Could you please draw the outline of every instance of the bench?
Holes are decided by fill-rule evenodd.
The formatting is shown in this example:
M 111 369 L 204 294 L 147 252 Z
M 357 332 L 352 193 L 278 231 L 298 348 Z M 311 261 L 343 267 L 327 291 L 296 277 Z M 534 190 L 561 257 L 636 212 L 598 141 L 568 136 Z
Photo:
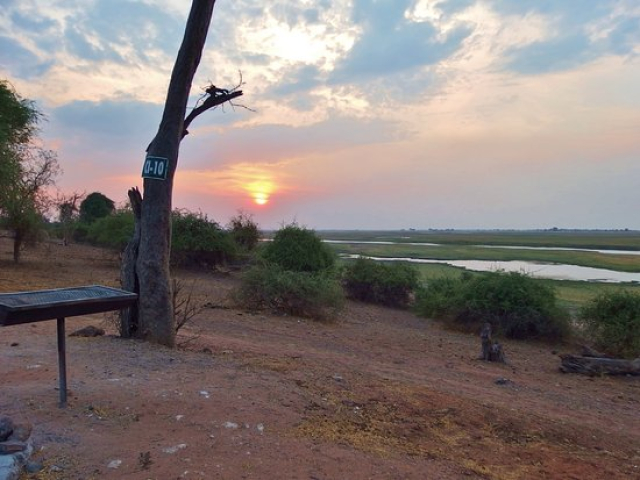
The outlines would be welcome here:
M 137 300 L 137 294 L 106 286 L 93 285 L 89 286 L 0 294 L 0 327 L 4 327 L 56 319 L 57 323 L 57 344 L 58 350 L 60 408 L 66 407 L 67 399 L 66 354 L 65 335 L 65 317 L 78 316 L 124 309 L 133 305 Z

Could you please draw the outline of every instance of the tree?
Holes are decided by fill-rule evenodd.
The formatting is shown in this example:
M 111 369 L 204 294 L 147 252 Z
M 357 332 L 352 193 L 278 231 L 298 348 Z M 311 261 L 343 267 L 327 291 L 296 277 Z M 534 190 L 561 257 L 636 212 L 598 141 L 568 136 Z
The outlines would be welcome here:
M 260 232 L 257 224 L 251 215 L 239 210 L 236 216 L 231 218 L 227 227 L 231 234 L 236 244 L 246 251 L 251 251 L 255 249 L 260 240 Z
M 13 183 L 19 174 L 19 149 L 30 142 L 35 131 L 40 114 L 35 108 L 32 102 L 21 98 L 6 80 L 0 80 L 0 191 L 4 191 L 7 185 Z M 0 202 L 0 211 L 4 208 Z
M 55 152 L 38 148 L 34 149 L 27 149 L 22 152 L 19 167 L 19 171 L 9 184 L 4 186 L 0 194 L 0 202 L 6 226 L 14 233 L 13 258 L 16 263 L 20 260 L 21 250 L 25 241 L 35 240 L 43 224 L 44 214 L 52 204 L 43 187 L 54 184 L 54 178 L 60 173 Z
M 79 211 L 78 202 L 84 197 L 84 193 L 73 192 L 72 194 L 66 195 L 60 195 L 56 201 L 56 205 L 58 209 L 59 217 L 59 221 L 61 229 L 63 244 L 68 245 L 72 235 L 77 219 L 77 215 Z
M 242 91 L 237 89 L 229 91 L 212 85 L 207 88 L 205 99 L 185 117 L 188 100 L 194 76 L 200 61 L 216 0 L 193 0 L 183 39 L 171 76 L 162 119 L 156 135 L 147 149 L 147 158 L 163 159 L 166 164 L 166 178 L 144 178 L 144 198 L 137 189 L 130 189 L 129 196 L 137 222 L 135 235 L 123 255 L 122 272 L 123 287 L 139 293 L 137 310 L 122 317 L 124 336 L 131 335 L 169 346 L 175 346 L 175 322 L 173 310 L 169 262 L 170 256 L 172 193 L 174 176 L 177 166 L 180 142 L 188 133 L 187 128 L 196 117 L 207 110 L 242 95 Z
M 15 262 L 19 262 L 21 249 L 26 240 L 34 239 L 42 223 L 43 215 L 51 204 L 44 188 L 54 183 L 55 176 L 60 173 L 55 152 L 42 149 L 34 143 L 37 130 L 37 124 L 41 115 L 32 102 L 20 97 L 6 81 L 0 81 L 0 210 L 6 225 L 14 234 L 13 258 Z
M 80 215 L 80 221 L 89 225 L 99 218 L 105 217 L 111 214 L 115 211 L 115 202 L 100 192 L 94 192 L 90 194 L 81 202 L 79 211 Z

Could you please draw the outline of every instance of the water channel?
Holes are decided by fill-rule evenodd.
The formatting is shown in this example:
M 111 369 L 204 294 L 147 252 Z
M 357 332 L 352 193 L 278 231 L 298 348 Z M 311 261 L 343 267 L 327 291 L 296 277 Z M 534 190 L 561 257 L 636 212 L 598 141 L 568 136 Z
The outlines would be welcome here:
M 633 282 L 640 283 L 640 273 L 624 272 L 565 264 L 550 264 L 521 261 L 455 260 L 448 260 L 426 259 L 403 257 L 393 258 L 356 255 L 344 255 L 343 258 L 354 258 L 363 257 L 378 261 L 400 261 L 421 264 L 446 264 L 475 271 L 495 271 L 518 272 L 530 275 L 534 277 L 559 280 L 570 280 L 613 283 Z

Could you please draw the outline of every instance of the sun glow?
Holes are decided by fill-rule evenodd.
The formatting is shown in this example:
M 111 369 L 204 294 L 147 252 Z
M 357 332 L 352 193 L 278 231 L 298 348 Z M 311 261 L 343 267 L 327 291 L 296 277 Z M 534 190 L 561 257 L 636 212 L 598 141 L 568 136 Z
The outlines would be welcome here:
M 255 203 L 259 205 L 263 205 L 267 203 L 268 201 L 268 197 L 266 194 L 260 193 L 255 193 L 253 195 Z
M 268 203 L 270 196 L 273 192 L 275 188 L 274 183 L 269 180 L 264 179 L 260 179 L 249 183 L 244 187 L 250 194 L 254 201 L 258 205 L 264 205 Z

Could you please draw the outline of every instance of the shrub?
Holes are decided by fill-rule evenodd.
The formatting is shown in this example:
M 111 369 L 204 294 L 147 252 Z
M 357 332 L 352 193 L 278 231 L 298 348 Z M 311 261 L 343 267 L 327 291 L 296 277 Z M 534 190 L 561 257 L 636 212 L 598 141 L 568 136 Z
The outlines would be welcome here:
M 581 310 L 580 317 L 585 323 L 588 334 L 596 347 L 612 355 L 627 358 L 633 358 L 640 357 L 640 295 L 628 291 L 605 292 L 595 297 Z
M 260 232 L 258 226 L 250 215 L 244 213 L 244 212 L 240 212 L 230 220 L 227 228 L 236 244 L 243 250 L 249 252 L 255 249 L 260 239 Z
M 205 214 L 176 210 L 172 214 L 172 237 L 171 260 L 173 264 L 184 266 L 213 266 L 225 263 L 235 257 L 237 249 L 230 234 L 224 230 L 215 222 L 209 220 Z M 119 210 L 113 214 L 97 219 L 91 224 L 85 226 L 87 232 L 86 237 L 89 241 L 98 245 L 123 251 L 133 234 L 134 228 L 134 216 L 132 210 Z
M 279 266 L 271 264 L 265 264 L 253 267 L 244 274 L 239 289 L 235 291 L 236 300 L 250 309 L 267 309 L 286 314 L 295 315 L 320 320 L 330 319 L 338 312 L 343 303 L 343 292 L 337 280 L 330 273 L 320 273 L 302 272 L 286 270 Z
M 409 304 L 413 293 L 418 285 L 418 274 L 415 268 L 407 264 L 400 263 L 384 264 L 365 258 L 358 258 L 343 270 L 343 285 L 349 297 L 362 301 L 394 307 L 404 307 Z
M 521 273 L 492 272 L 492 273 L 463 278 L 459 282 L 453 281 L 437 283 L 434 290 L 430 283 L 420 292 L 417 302 L 420 314 L 432 314 L 434 310 L 440 309 L 459 326 L 471 330 L 478 329 L 484 322 L 490 322 L 496 330 L 509 338 L 560 340 L 568 336 L 570 330 L 568 313 L 557 305 L 554 290 L 545 284 Z
M 323 243 L 314 231 L 302 228 L 294 224 L 282 228 L 276 233 L 272 241 L 267 244 L 263 251 L 263 258 L 268 262 L 279 266 L 285 270 L 299 272 L 321 272 L 332 268 L 335 264 L 335 255 L 328 245 Z
M 462 301 L 461 295 L 463 287 L 462 283 L 465 279 L 450 277 L 440 277 L 428 281 L 427 285 L 418 289 L 416 293 L 415 309 L 419 315 L 427 317 L 437 317 L 454 316 L 458 314 Z
M 209 220 L 206 215 L 182 210 L 175 210 L 172 214 L 172 244 L 171 257 L 172 263 L 183 266 L 214 266 L 223 264 L 235 257 L 236 253 L 236 247 L 230 234 L 224 230 L 214 221 Z
M 86 227 L 87 231 L 86 238 L 92 243 L 112 249 L 123 250 L 133 235 L 134 229 L 134 216 L 132 210 L 119 210 L 112 214 L 104 217 L 99 218 Z

